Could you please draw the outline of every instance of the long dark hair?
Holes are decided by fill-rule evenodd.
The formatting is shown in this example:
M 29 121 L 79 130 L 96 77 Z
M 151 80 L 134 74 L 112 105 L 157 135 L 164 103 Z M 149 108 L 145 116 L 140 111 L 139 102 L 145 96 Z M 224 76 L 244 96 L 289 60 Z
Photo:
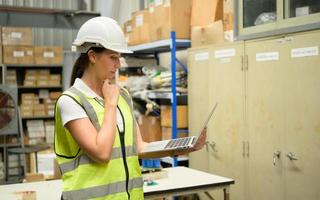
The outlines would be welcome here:
M 74 83 L 76 78 L 80 78 L 83 76 L 84 72 L 89 65 L 89 57 L 87 53 L 81 53 L 80 55 L 75 62 L 73 68 L 71 76 L 70 86 L 72 86 Z M 92 47 L 87 51 L 92 50 L 97 53 L 100 53 L 104 51 L 105 49 L 106 48 L 96 47 Z

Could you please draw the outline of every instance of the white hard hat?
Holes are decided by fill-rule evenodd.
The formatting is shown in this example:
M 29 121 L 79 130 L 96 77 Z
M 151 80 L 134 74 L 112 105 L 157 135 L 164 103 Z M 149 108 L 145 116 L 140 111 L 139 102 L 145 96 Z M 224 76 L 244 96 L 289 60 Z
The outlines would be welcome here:
M 83 24 L 80 28 L 78 32 L 77 36 L 72 45 L 72 51 L 76 51 L 78 52 L 85 53 L 92 47 L 101 47 L 120 53 L 132 53 L 132 51 L 128 50 L 127 43 L 123 32 L 121 28 L 116 21 L 110 18 L 106 17 L 94 17 Z

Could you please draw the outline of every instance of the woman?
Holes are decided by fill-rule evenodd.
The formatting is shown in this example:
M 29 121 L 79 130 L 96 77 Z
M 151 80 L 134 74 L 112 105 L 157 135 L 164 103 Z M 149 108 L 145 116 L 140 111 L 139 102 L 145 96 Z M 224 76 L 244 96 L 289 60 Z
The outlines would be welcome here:
M 142 139 L 140 132 L 133 115 L 131 99 L 127 91 L 113 83 L 116 71 L 120 66 L 120 53 L 129 53 L 122 30 L 114 20 L 106 17 L 97 17 L 89 20 L 81 26 L 74 44 L 73 49 L 82 53 L 75 63 L 72 73 L 71 83 L 72 87 L 65 91 L 56 104 L 55 120 L 55 150 L 60 169 L 62 173 L 63 185 L 62 199 L 134 199 L 143 199 L 143 183 L 138 159 L 138 155 L 143 149 L 146 144 Z M 144 158 L 149 158 L 187 153 L 187 151 L 180 151 L 163 154 L 143 155 Z M 202 149 L 207 134 L 202 134 L 203 136 L 191 151 Z

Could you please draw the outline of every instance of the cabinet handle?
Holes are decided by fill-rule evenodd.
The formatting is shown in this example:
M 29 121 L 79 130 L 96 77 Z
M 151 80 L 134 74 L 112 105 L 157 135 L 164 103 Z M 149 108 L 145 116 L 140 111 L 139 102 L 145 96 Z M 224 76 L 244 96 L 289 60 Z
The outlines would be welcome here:
M 209 144 L 211 148 L 214 152 L 218 152 L 218 150 L 216 148 L 216 143 L 213 141 L 210 143 Z
M 276 159 L 280 159 L 280 156 L 281 152 L 280 151 L 276 151 L 275 153 L 274 151 L 273 158 L 273 164 L 275 167 L 276 163 Z
M 298 160 L 298 158 L 291 152 L 290 151 L 287 155 L 287 156 L 291 161 L 296 160 Z
M 249 157 L 249 149 L 250 151 L 249 147 L 250 149 L 249 145 L 249 141 L 247 141 L 247 157 Z
M 242 141 L 242 145 L 243 149 L 241 150 L 243 150 L 242 154 L 244 158 L 245 156 L 245 141 Z

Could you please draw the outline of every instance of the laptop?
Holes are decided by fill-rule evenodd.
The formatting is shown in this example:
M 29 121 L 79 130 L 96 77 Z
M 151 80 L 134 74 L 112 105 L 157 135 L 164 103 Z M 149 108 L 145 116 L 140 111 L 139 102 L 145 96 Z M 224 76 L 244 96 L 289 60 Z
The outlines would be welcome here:
M 197 136 L 194 136 L 190 137 L 186 137 L 168 140 L 167 140 L 152 142 L 147 145 L 142 152 L 143 153 L 159 152 L 166 151 L 179 150 L 188 149 L 193 147 L 197 141 L 198 137 Z M 209 114 L 198 135 L 200 136 L 200 135 L 207 125 L 218 105 L 218 103 L 217 102 Z

